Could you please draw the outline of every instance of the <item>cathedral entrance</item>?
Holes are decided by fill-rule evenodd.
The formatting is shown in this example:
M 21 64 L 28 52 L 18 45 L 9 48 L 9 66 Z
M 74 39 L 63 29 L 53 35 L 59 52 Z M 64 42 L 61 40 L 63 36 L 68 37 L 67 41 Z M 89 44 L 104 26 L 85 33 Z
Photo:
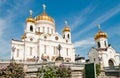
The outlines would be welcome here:
M 111 59 L 107 62 L 109 62 L 109 67 L 114 67 L 114 63 Z

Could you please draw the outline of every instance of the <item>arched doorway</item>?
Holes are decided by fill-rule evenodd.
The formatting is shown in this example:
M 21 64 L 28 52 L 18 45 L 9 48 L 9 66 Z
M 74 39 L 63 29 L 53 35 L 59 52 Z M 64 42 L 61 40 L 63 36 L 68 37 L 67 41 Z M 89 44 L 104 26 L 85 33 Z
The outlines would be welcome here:
M 107 62 L 109 63 L 109 67 L 114 67 L 114 63 L 111 59 Z

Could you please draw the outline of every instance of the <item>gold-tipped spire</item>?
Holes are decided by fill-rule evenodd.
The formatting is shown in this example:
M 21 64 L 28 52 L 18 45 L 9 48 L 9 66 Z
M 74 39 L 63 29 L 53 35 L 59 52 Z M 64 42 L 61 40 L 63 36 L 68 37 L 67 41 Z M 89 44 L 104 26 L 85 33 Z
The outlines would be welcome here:
M 67 32 L 65 31 L 70 32 L 71 29 L 68 27 L 68 23 L 69 22 L 65 21 L 65 26 L 63 30 L 63 32 Z
M 29 18 L 26 19 L 26 22 L 30 22 L 35 23 L 34 17 L 33 19 L 32 16 L 32 10 L 29 10 L 30 15 Z
M 43 7 L 43 11 L 42 14 L 41 14 L 35 18 L 36 21 L 41 20 L 45 20 L 50 22 L 55 23 L 54 19 L 51 17 L 47 15 L 46 10 L 46 5 L 44 3 L 42 6 Z
M 101 31 L 101 27 L 99 23 L 98 25 L 98 32 L 95 36 L 94 39 L 96 40 L 100 38 L 107 38 L 107 34 L 106 33 Z

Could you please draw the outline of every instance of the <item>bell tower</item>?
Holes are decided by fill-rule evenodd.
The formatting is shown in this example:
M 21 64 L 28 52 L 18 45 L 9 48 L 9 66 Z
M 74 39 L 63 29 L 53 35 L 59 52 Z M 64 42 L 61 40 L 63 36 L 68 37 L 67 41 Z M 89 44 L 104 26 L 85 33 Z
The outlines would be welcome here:
M 98 26 L 98 32 L 95 36 L 94 39 L 96 43 L 98 49 L 99 48 L 107 48 L 108 47 L 107 34 L 106 33 L 101 31 L 100 24 Z
M 30 10 L 30 15 L 26 20 L 26 27 L 25 32 L 28 32 L 35 33 L 35 21 L 33 17 L 32 16 L 32 10 Z
M 63 30 L 63 37 L 66 41 L 66 43 L 71 43 L 71 34 L 70 29 L 68 25 L 67 21 L 65 21 L 65 26 Z

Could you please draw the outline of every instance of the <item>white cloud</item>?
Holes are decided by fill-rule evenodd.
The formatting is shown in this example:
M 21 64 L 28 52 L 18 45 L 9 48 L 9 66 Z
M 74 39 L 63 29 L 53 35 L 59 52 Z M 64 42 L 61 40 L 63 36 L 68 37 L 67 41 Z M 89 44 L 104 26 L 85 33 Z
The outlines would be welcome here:
M 13 22 L 15 20 L 17 20 L 15 19 L 19 16 L 17 15 L 21 15 L 24 14 L 24 10 L 21 10 L 21 11 L 18 9 L 23 9 L 21 8 L 27 9 L 25 7 L 29 5 L 26 5 L 30 3 L 27 1 L 22 2 L 24 1 L 19 2 L 21 3 L 17 2 L 13 2 L 16 4 L 14 5 L 13 5 L 10 3 L 4 3 L 6 2 L 2 3 L 1 4 L 1 0 L 0 3 L 1 7 L 5 5 L 3 4 L 6 4 L 12 8 L 6 9 L 0 9 L 6 13 L 6 16 L 2 17 L 0 17 L 0 51 L 1 55 L 0 53 L 0 58 L 9 58 L 10 56 L 10 50 L 11 52 L 10 47 L 11 43 L 10 45 L 10 39 L 6 38 L 7 35 L 7 37 L 12 34 L 8 33 L 10 34 L 5 34 L 7 31 L 7 33 L 13 30 L 9 30 L 9 28 L 11 28 L 17 24 Z M 19 10 L 21 12 L 18 12 L 18 10 Z M 21 5 L 22 3 L 22 7 Z
M 88 38 L 84 40 L 76 41 L 77 42 L 73 43 L 74 47 L 78 48 L 77 47 L 83 48 L 87 48 L 91 46 L 95 45 L 95 43 L 93 39 L 94 38 Z
M 72 31 L 76 30 L 76 28 L 84 23 L 85 23 L 88 18 L 85 17 L 89 16 L 89 14 L 93 12 L 96 7 L 95 5 L 91 4 L 90 4 L 78 14 L 75 15 L 74 19 L 71 20 L 74 20 L 71 25 L 71 27 Z
M 6 0 L 0 0 L 0 7 L 6 3 Z
M 117 5 L 117 6 L 111 9 L 101 16 L 94 20 L 93 19 L 93 23 L 92 21 L 88 26 L 85 26 L 87 27 L 78 33 L 76 34 L 79 35 L 94 28 L 99 24 L 105 22 L 106 21 L 118 13 L 120 13 L 120 5 Z
M 4 24 L 5 26 L 5 20 L 0 19 L 0 38 L 2 36 L 3 32 L 3 31 L 5 28 Z
M 113 35 L 120 35 L 120 31 L 119 33 L 120 29 L 120 23 L 118 24 L 116 26 L 116 24 L 108 29 L 107 30 L 108 34 L 109 32 L 108 36 L 110 37 L 113 37 Z M 114 30 L 116 31 L 113 31 Z M 112 33 L 111 34 L 111 32 L 112 32 Z

